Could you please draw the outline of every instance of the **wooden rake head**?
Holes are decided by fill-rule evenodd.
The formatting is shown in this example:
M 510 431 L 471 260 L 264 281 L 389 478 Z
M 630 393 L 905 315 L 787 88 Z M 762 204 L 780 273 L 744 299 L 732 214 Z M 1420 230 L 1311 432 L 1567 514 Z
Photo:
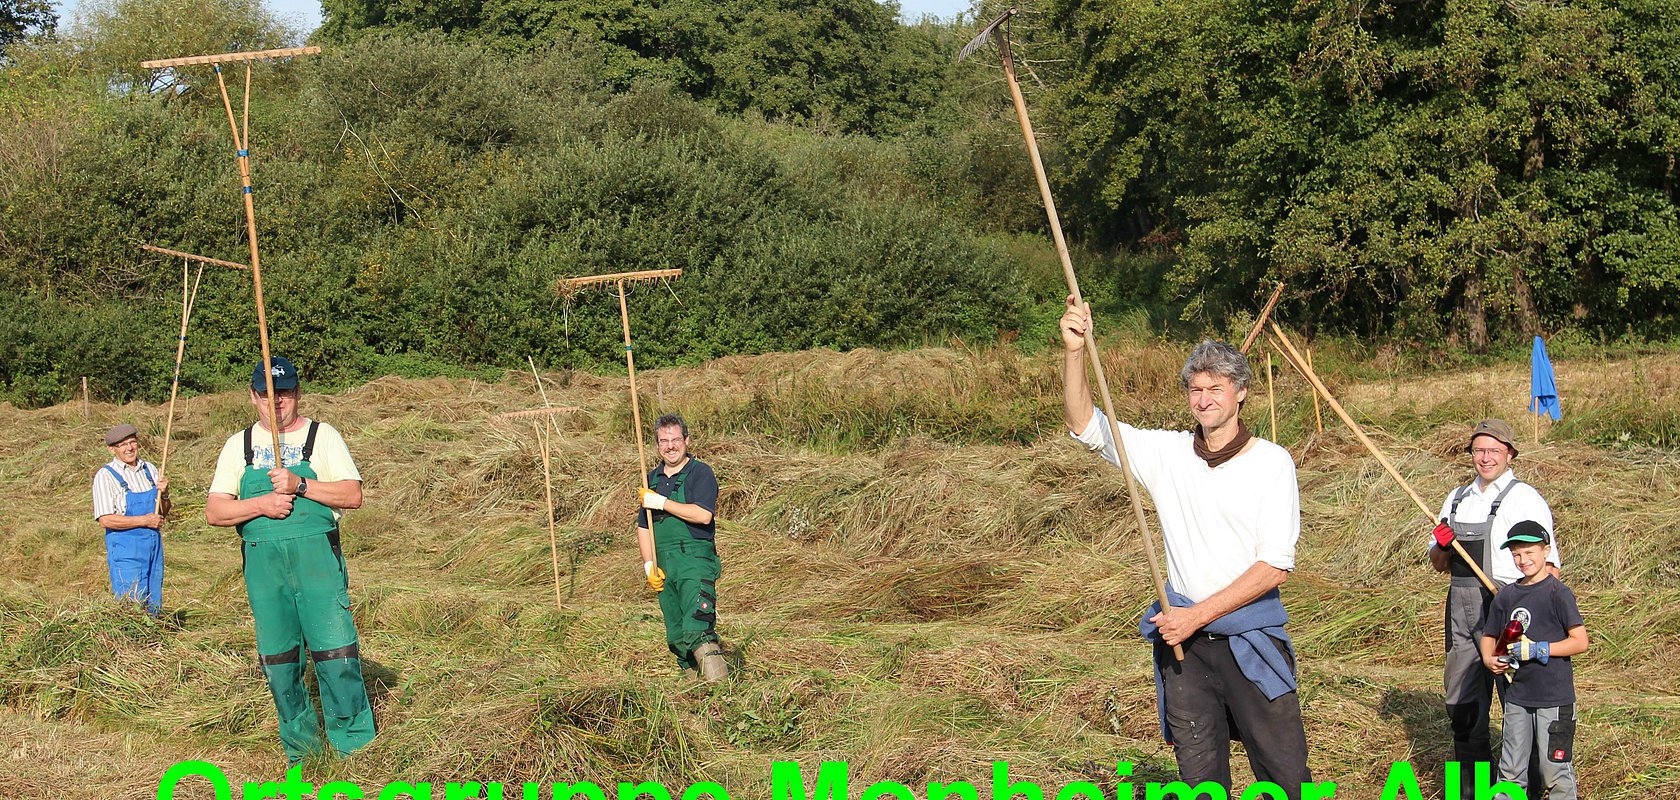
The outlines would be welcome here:
M 143 243 L 138 246 L 144 250 L 178 258 L 187 259 L 201 263 L 215 265 L 249 272 L 251 268 L 247 265 L 183 252 Z
M 497 415 L 497 419 L 514 419 L 536 417 L 549 417 L 572 413 L 580 412 L 582 408 L 574 406 L 563 406 L 559 407 L 546 407 L 507 412 Z
M 151 69 L 195 65 L 218 65 L 223 63 L 278 59 L 298 56 L 318 54 L 322 51 L 318 45 L 305 47 L 284 48 L 255 51 L 248 51 L 196 56 L 149 60 L 139 63 L 142 68 Z
M 627 272 L 559 279 L 555 286 L 555 291 L 564 298 L 569 298 L 592 285 L 611 283 L 622 283 L 653 282 L 664 279 L 680 277 L 684 271 L 680 268 L 664 269 Z
M 1010 8 L 986 26 L 960 50 L 958 57 L 959 62 L 980 49 L 995 35 L 1001 47 L 1008 47 L 1002 32 L 1004 24 L 1019 13 L 1018 9 Z

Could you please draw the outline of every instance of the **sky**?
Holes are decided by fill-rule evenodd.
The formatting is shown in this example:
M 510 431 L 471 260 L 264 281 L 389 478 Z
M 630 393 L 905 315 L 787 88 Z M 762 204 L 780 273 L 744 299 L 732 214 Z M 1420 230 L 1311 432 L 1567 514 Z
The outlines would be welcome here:
M 265 6 L 283 19 L 308 30 L 318 27 L 321 21 L 321 7 L 318 0 L 263 0 Z M 942 17 L 950 17 L 969 9 L 970 0 L 899 0 L 902 19 L 914 20 L 926 14 Z M 62 22 L 68 22 L 76 5 L 76 0 L 60 0 L 57 4 Z

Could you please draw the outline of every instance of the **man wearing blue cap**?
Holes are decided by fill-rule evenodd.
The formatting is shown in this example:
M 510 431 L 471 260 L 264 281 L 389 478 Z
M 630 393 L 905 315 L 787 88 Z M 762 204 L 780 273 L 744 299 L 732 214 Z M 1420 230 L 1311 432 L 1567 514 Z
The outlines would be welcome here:
M 259 422 L 228 439 L 220 455 L 208 494 L 205 517 L 211 525 L 236 527 L 240 533 L 244 578 L 255 623 L 259 659 L 277 708 L 282 746 L 293 764 L 312 753 L 324 751 L 322 728 L 304 681 L 305 654 L 313 662 L 325 718 L 325 738 L 335 751 L 344 756 L 371 742 L 376 730 L 362 677 L 357 634 L 351 616 L 347 572 L 339 541 L 340 511 L 362 505 L 361 477 L 342 437 L 331 425 L 298 416 L 300 375 L 288 358 L 274 357 L 267 377 L 260 363 L 252 376 L 250 401 L 257 410 Z M 270 417 L 266 378 L 272 377 L 275 416 Z M 280 432 L 280 459 L 274 456 L 271 430 Z

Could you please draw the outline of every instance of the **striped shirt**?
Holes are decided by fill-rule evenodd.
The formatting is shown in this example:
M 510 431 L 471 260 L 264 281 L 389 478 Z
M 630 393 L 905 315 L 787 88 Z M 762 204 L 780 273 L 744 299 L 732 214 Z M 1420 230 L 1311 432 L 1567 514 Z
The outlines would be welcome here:
M 102 466 L 95 474 L 93 482 L 93 514 L 95 519 L 112 514 L 126 515 L 126 495 L 118 481 Z M 142 467 L 150 470 L 152 475 L 157 475 L 157 467 L 142 459 L 132 468 L 115 458 L 107 465 L 117 471 L 127 483 L 130 491 L 145 492 L 155 487 Z

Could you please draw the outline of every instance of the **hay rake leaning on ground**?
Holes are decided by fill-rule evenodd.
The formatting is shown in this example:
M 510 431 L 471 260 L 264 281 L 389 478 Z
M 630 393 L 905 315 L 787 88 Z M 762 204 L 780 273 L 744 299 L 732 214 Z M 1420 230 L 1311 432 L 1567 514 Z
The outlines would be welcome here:
M 1195 348 L 1180 375 L 1196 425 L 1195 432 L 1144 430 L 1110 422 L 1093 404 L 1083 364 L 1092 324 L 1089 307 L 1071 297 L 1060 325 L 1064 350 L 1064 415 L 1070 431 L 1083 445 L 1119 464 L 1113 430 L 1119 430 L 1130 470 L 1155 500 L 1166 548 L 1171 606 L 1162 611 L 1158 603 L 1146 611 L 1141 631 L 1156 643 L 1154 662 L 1164 735 L 1173 743 L 1181 778 L 1192 786 L 1208 780 L 1231 789 L 1230 742 L 1239 737 L 1245 742 L 1256 779 L 1278 785 L 1290 797 L 1297 797 L 1310 779 L 1292 646 L 1283 627 L 1288 619 L 1278 589 L 1292 570 L 1300 527 L 1298 490 L 1292 456 L 1280 446 L 1251 435 L 1238 416 L 1252 375 L 1245 356 L 1229 345 L 1205 340 Z M 1181 662 L 1171 655 L 1170 645 L 1182 645 L 1185 655 Z

